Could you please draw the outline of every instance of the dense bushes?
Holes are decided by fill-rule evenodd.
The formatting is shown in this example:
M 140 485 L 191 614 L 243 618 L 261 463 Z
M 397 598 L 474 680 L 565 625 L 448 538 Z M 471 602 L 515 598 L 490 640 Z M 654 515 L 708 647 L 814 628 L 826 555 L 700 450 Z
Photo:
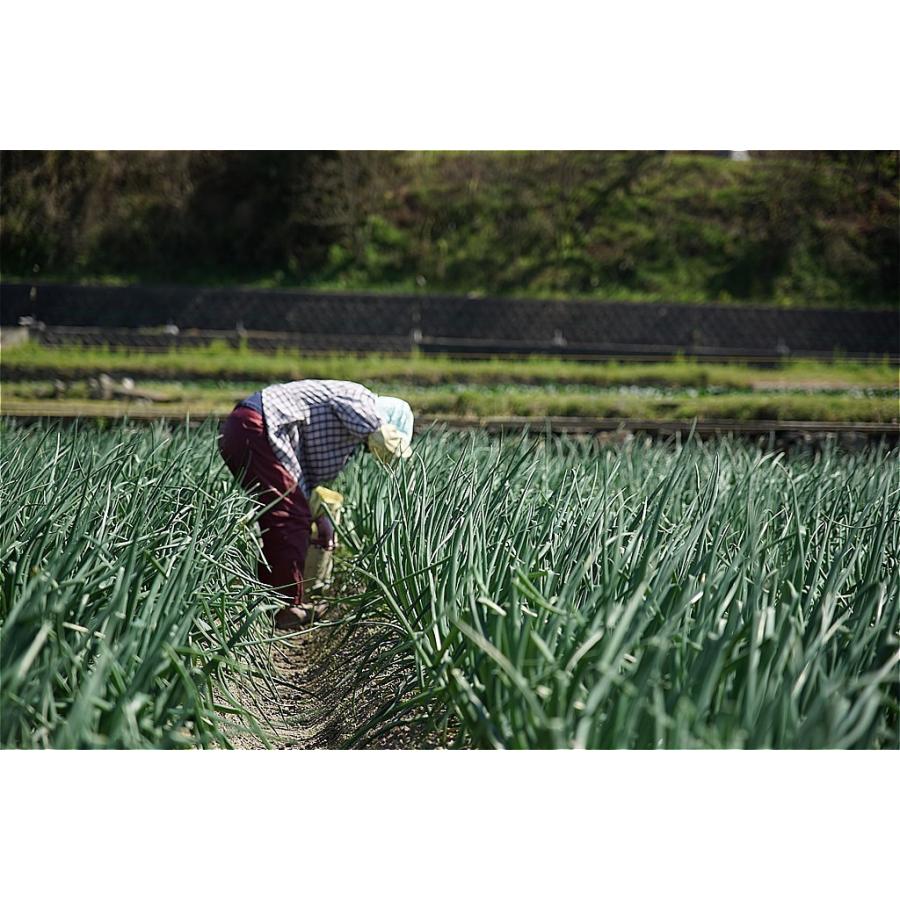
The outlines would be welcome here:
M 4 276 L 125 279 L 392 288 L 678 300 L 730 299 L 792 303 L 896 303 L 898 283 L 898 153 L 761 153 L 748 163 L 695 154 L 573 152 L 569 153 L 5 152 L 2 167 L 2 261 Z

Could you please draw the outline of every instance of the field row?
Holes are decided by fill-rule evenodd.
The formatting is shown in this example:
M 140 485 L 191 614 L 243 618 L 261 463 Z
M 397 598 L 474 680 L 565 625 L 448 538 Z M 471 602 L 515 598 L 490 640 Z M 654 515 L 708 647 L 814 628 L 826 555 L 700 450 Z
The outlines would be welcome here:
M 598 451 L 565 441 L 525 440 L 500 443 L 474 437 L 422 440 L 413 463 L 387 479 L 366 465 L 350 469 L 341 486 L 351 501 L 348 536 L 357 554 L 353 571 L 369 583 L 365 614 L 392 622 L 397 634 L 380 666 L 403 665 L 409 673 L 406 693 L 357 735 L 360 741 L 415 711 L 455 745 L 482 747 L 897 747 L 898 739 L 897 665 L 900 606 L 900 526 L 897 454 L 842 455 L 834 451 L 788 458 L 731 443 Z
M 254 647 L 262 635 L 257 617 L 272 605 L 253 577 L 258 550 L 252 527 L 253 506 L 218 463 L 212 431 L 197 435 L 160 429 L 15 429 L 1 423 L 3 472 L 0 494 L 0 704 L 3 710 L 0 743 L 3 747 L 114 748 L 226 746 L 243 727 L 259 731 L 252 715 L 232 696 L 231 687 L 245 670 L 266 671 L 254 665 Z
M 576 417 L 630 420 L 731 420 L 739 422 L 768 421 L 796 421 L 886 423 L 898 422 L 898 399 L 895 393 L 869 390 L 832 393 L 781 390 L 761 392 L 647 388 L 591 389 L 565 385 L 538 387 L 511 385 L 477 388 L 466 385 L 423 387 L 394 382 L 370 381 L 366 384 L 378 393 L 403 396 L 419 417 Z M 93 389 L 86 380 L 65 385 L 43 382 L 7 382 L 0 386 L 0 411 L 7 415 L 84 416 L 120 417 L 153 411 L 169 419 L 190 415 L 194 420 L 228 413 L 236 402 L 261 387 L 260 382 L 230 383 L 163 382 L 139 384 L 133 395 L 113 390 L 105 400 L 92 399 Z
M 154 380 L 213 380 L 237 382 L 284 381 L 305 378 L 331 378 L 363 382 L 394 382 L 424 387 L 464 383 L 474 386 L 505 385 L 579 385 L 587 387 L 651 386 L 666 388 L 725 388 L 758 390 L 789 389 L 802 390 L 897 389 L 899 371 L 888 363 L 866 364 L 837 359 L 829 363 L 806 360 L 788 361 L 776 367 L 761 368 L 737 364 L 702 363 L 687 359 L 656 363 L 586 363 L 536 357 L 523 359 L 464 360 L 418 355 L 380 355 L 312 354 L 290 351 L 263 352 L 246 349 L 234 350 L 223 343 L 203 348 L 158 353 L 132 352 L 99 348 L 50 348 L 32 342 L 3 349 L 3 380 L 82 379 L 102 372 Z

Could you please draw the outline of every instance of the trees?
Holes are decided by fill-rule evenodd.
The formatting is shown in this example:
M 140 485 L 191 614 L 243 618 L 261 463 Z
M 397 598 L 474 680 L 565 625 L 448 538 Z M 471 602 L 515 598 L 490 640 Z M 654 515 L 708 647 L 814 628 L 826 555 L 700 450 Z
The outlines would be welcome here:
M 404 153 L 398 152 L 83 152 L 3 152 L 0 245 L 5 277 L 110 278 L 150 281 L 444 290 L 468 292 L 705 300 L 716 299 L 814 303 L 896 303 L 900 263 L 897 236 L 898 152 L 758 152 L 748 164 L 704 154 L 629 152 Z

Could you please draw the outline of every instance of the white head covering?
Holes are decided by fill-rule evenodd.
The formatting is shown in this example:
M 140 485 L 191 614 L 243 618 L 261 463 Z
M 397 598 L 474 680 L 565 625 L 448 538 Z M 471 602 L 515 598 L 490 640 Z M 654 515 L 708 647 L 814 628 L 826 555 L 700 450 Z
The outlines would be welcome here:
M 376 406 L 379 413 L 386 421 L 397 429 L 407 442 L 411 442 L 413 434 L 414 417 L 411 408 L 407 402 L 396 397 L 378 396 L 376 402 Z
M 394 397 L 378 396 L 376 400 L 376 407 L 379 414 L 387 423 L 370 436 L 368 441 L 370 449 L 385 461 L 400 458 L 407 459 L 412 453 L 410 446 L 413 432 L 414 416 L 407 402 Z

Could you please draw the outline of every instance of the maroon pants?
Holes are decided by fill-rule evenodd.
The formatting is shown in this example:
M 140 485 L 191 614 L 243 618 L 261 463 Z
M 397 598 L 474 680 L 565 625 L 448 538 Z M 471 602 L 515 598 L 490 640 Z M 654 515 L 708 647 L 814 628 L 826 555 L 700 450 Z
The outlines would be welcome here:
M 276 458 L 268 439 L 262 416 L 257 411 L 244 407 L 236 407 L 225 422 L 220 437 L 220 452 L 227 466 L 249 491 L 267 506 L 280 496 L 285 495 L 259 517 L 259 522 L 262 533 L 265 564 L 259 564 L 259 579 L 289 597 L 292 604 L 300 604 L 303 594 L 302 577 L 310 539 L 311 515 L 306 498 L 297 487 L 295 480 Z

